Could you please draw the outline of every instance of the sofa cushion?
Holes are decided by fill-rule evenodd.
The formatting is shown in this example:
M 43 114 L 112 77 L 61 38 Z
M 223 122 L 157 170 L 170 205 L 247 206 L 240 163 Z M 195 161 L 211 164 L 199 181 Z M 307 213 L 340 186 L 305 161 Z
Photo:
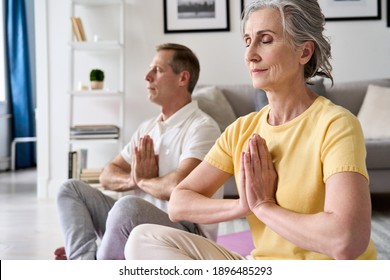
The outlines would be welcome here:
M 390 79 L 373 79 L 369 80 L 359 80 L 348 82 L 337 82 L 332 86 L 329 84 L 326 85 L 326 97 L 336 104 L 340 105 L 349 110 L 356 115 L 358 114 L 362 104 L 367 91 L 368 85 L 372 84 L 385 87 L 390 87 Z
M 378 86 L 370 84 L 358 114 L 358 118 L 361 123 L 362 128 L 366 139 L 390 139 L 390 88 Z
M 217 84 L 216 87 L 221 90 L 224 96 L 231 106 L 237 118 L 248 114 L 255 111 L 255 106 L 254 99 L 255 91 L 252 85 L 248 84 L 238 84 L 234 85 L 228 84 Z M 205 87 L 209 87 L 212 85 L 197 85 L 197 86 L 194 92 L 201 89 Z
M 322 96 L 326 97 L 326 90 L 324 84 L 324 78 L 314 78 L 310 80 L 309 81 L 308 87 L 313 91 L 319 95 Z
M 199 108 L 213 118 L 218 124 L 221 130 L 224 131 L 227 126 L 236 120 L 236 116 L 231 106 L 219 88 L 214 86 L 210 86 L 196 89 L 193 95 L 193 100 L 196 100 L 198 102 Z
M 389 170 L 390 168 L 390 139 L 382 139 L 378 140 L 372 139 L 368 139 L 365 141 L 367 152 L 367 157 L 366 159 L 367 169 L 385 169 Z
M 243 116 L 255 111 L 255 105 L 254 100 L 255 90 L 252 85 L 248 84 L 248 85 L 241 84 L 237 85 L 217 85 L 222 91 L 224 95 L 231 105 L 237 117 Z
M 268 105 L 268 99 L 266 95 L 265 91 L 257 89 L 258 90 L 255 90 L 254 100 L 256 108 L 256 111 L 260 111 L 264 106 Z

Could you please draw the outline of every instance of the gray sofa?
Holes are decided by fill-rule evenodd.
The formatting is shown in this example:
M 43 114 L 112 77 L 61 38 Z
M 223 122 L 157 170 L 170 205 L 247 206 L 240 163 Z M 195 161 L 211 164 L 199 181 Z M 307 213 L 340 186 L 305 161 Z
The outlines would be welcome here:
M 353 114 L 357 115 L 363 102 L 369 84 L 373 84 L 385 87 L 390 87 L 390 79 L 377 79 L 373 80 L 334 83 L 333 87 L 327 84 L 324 85 L 321 80 L 312 85 L 313 89 L 319 94 L 328 98 L 335 103 L 344 107 L 351 111 Z M 367 157 L 366 161 L 370 179 L 370 188 L 372 193 L 381 193 L 390 192 L 390 139 L 370 140 L 366 138 Z M 264 94 L 256 92 L 250 84 L 246 85 L 215 85 L 214 88 L 220 91 L 230 105 L 233 112 L 236 118 L 257 110 L 262 106 L 259 102 L 259 98 L 264 98 Z M 221 108 L 221 101 L 218 101 L 218 106 L 210 106 L 205 105 L 199 97 L 198 93 L 211 86 L 205 85 L 199 85 L 195 90 L 193 99 L 197 99 L 201 109 L 216 119 L 220 125 L 222 130 L 226 127 L 227 122 L 233 122 L 231 114 L 227 117 L 222 116 L 221 114 L 230 110 L 224 108 L 215 116 L 215 108 Z M 238 195 L 234 178 L 231 178 L 225 185 L 225 197 L 234 197 Z M 265 101 L 260 99 L 260 103 Z M 222 119 L 225 124 L 221 124 Z

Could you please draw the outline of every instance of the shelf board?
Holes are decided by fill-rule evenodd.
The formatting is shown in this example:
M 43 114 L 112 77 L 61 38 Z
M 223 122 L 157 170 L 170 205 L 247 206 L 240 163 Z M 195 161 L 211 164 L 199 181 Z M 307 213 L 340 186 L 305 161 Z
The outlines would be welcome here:
M 73 0 L 72 2 L 75 4 L 79 5 L 92 6 L 110 5 L 115 4 L 119 4 L 123 2 L 123 0 Z
M 85 139 L 69 139 L 69 143 L 71 144 L 80 143 L 85 143 L 89 144 L 96 143 L 108 143 L 115 144 L 119 143 L 119 139 L 113 138 L 87 138 Z
M 115 91 L 97 90 L 86 90 L 80 91 L 76 90 L 74 91 L 70 91 L 69 94 L 74 96 L 87 97 L 119 97 L 123 95 L 123 92 L 119 91 Z
M 123 44 L 117 41 L 103 41 L 93 42 L 87 41 L 75 42 L 75 41 L 69 43 L 71 47 L 75 50 L 84 51 L 100 51 L 115 50 L 119 50 L 123 48 Z

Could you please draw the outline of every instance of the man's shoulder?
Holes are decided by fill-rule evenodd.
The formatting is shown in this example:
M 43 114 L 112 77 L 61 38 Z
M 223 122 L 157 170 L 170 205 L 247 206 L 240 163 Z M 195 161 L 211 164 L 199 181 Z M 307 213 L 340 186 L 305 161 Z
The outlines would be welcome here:
M 218 122 L 217 124 L 216 120 L 206 113 L 199 108 L 195 110 L 194 111 L 193 118 L 201 123 L 209 123 L 214 125 L 218 127 Z

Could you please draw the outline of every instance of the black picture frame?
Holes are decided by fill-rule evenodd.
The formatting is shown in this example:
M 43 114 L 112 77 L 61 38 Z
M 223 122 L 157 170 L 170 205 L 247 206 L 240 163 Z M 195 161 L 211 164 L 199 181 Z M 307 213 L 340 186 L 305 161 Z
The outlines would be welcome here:
M 373 0 L 368 1 L 348 0 L 340 1 L 342 0 L 333 0 L 334 3 L 328 0 L 319 0 L 319 3 L 322 9 L 325 16 L 325 21 L 337 21 L 360 20 L 381 20 L 381 0 L 377 0 L 376 2 Z M 390 27 L 390 0 L 387 0 L 387 26 Z M 241 17 L 245 6 L 247 3 L 254 0 L 241 0 Z M 359 9 L 358 5 L 361 5 L 361 9 Z M 364 2 L 368 5 L 363 6 Z
M 164 10 L 164 33 L 174 33 L 197 32 L 223 32 L 230 31 L 229 6 L 229 0 L 213 0 L 213 5 L 206 5 L 207 2 L 203 0 L 188 0 L 188 6 L 179 6 L 177 0 L 164 0 L 163 6 Z M 200 5 L 194 6 L 194 3 L 198 3 Z M 182 3 L 187 1 L 185 0 L 180 2 Z
M 387 0 L 387 27 L 390 27 L 390 0 Z
M 373 20 L 381 20 L 381 0 L 373 0 L 369 1 L 361 0 L 335 0 L 331 1 L 327 0 L 318 0 L 319 3 L 323 12 L 326 21 L 340 21 Z

